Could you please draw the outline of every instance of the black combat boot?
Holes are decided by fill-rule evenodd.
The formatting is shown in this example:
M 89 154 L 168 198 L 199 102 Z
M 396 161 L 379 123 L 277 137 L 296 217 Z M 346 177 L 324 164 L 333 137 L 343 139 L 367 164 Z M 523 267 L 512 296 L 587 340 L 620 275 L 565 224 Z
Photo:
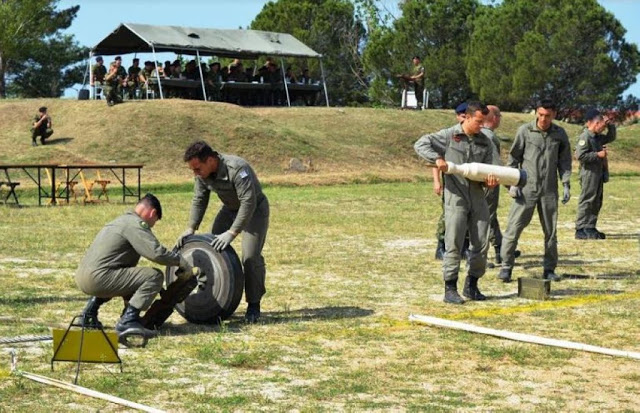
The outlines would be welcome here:
M 544 270 L 543 275 L 543 279 L 544 279 L 552 281 L 561 281 L 562 278 L 556 274 L 555 273 L 553 270 Z
M 590 238 L 588 236 L 584 229 L 577 229 L 575 233 L 575 239 L 578 240 L 585 240 Z
M 102 329 L 102 323 L 98 319 L 98 311 L 101 305 L 109 301 L 111 298 L 101 298 L 93 296 L 88 300 L 82 313 L 83 317 L 83 323 L 85 328 L 94 329 Z
M 444 240 L 439 240 L 438 243 L 435 253 L 435 259 L 438 260 L 443 260 L 445 253 L 445 245 Z
M 256 302 L 258 303 L 249 303 L 247 309 L 245 316 L 245 321 L 250 324 L 252 324 L 257 323 L 261 315 L 260 308 L 260 302 Z
M 585 228 L 584 231 L 587 237 L 587 239 L 596 239 L 596 240 L 600 239 L 604 239 L 606 238 L 605 234 L 599 231 L 595 228 Z
M 115 329 L 119 335 L 125 334 L 137 335 L 145 337 L 154 337 L 157 333 L 142 326 L 140 316 L 140 310 L 128 304 L 122 316 L 116 324 Z
M 512 270 L 513 269 L 502 268 L 501 269 L 498 275 L 498 279 L 499 279 L 506 283 L 511 282 Z
M 446 303 L 457 304 L 464 304 L 464 300 L 460 296 L 457 291 L 457 279 L 445 281 L 445 292 L 443 301 Z
M 482 301 L 486 300 L 486 296 L 482 294 L 478 288 L 478 278 L 467 276 L 465 280 L 465 283 L 463 291 L 463 295 L 468 298 L 472 300 L 478 301 Z

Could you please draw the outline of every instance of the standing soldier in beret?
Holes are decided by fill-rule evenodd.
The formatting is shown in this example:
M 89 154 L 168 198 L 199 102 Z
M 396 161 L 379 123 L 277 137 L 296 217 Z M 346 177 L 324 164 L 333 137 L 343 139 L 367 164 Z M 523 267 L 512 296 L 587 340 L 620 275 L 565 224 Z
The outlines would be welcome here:
M 457 283 L 460 269 L 461 253 L 466 235 L 468 230 L 470 245 L 467 264 L 468 272 L 462 294 L 472 300 L 486 300 L 478 287 L 478 280 L 484 275 L 486 268 L 489 212 L 484 193 L 485 186 L 491 188 L 498 185 L 498 179 L 490 173 L 484 183 L 476 182 L 457 175 L 448 175 L 445 180 L 444 202 L 445 214 L 445 243 L 446 251 L 443 262 L 443 276 L 445 283 L 444 303 L 464 304 L 457 290 Z M 495 160 L 493 143 L 481 131 L 488 110 L 486 106 L 478 102 L 470 102 L 467 107 L 464 122 L 432 134 L 422 136 L 414 145 L 416 152 L 429 162 L 435 164 L 440 171 L 444 172 L 448 170 L 448 161 L 458 164 L 473 162 L 493 164 Z
M 260 301 L 265 292 L 265 263 L 262 253 L 269 225 L 269 201 L 263 193 L 259 180 L 248 162 L 238 156 L 217 153 L 205 141 L 196 141 L 187 148 L 183 158 L 195 175 L 195 184 L 188 228 L 178 239 L 177 244 L 179 248 L 186 237 L 192 235 L 199 227 L 206 211 L 212 191 L 216 193 L 223 204 L 214 221 L 211 230 L 215 237 L 212 245 L 216 250 L 221 251 L 228 247 L 237 236 L 242 232 L 242 261 L 245 278 L 245 297 L 248 304 L 245 320 L 249 323 L 256 323 L 260 317 Z
M 616 139 L 616 127 L 611 123 L 609 117 L 603 117 L 598 110 L 592 109 L 586 112 L 586 127 L 579 137 L 575 151 L 576 157 L 580 163 L 580 173 L 581 193 L 578 202 L 575 239 L 605 239 L 605 234 L 597 230 L 596 226 L 603 199 L 603 184 L 608 181 L 608 155 L 606 145 Z M 601 134 L 606 127 L 608 129 L 606 135 Z

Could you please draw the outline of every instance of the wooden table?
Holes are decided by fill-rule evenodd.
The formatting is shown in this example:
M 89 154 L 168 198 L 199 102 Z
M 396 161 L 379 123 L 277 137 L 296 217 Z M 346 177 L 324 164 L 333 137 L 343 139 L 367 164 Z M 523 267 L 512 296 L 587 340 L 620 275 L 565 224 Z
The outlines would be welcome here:
M 70 192 L 70 188 L 69 183 L 80 177 L 85 181 L 83 173 L 86 170 L 109 170 L 122 186 L 122 199 L 125 204 L 127 197 L 136 197 L 138 201 L 141 197 L 141 170 L 144 164 L 120 164 L 110 163 L 108 164 L 73 164 L 57 165 L 56 168 L 65 172 L 66 181 L 63 191 L 59 194 L 69 202 Z M 137 170 L 137 187 L 135 191 L 127 185 L 126 176 L 127 170 Z M 91 201 L 91 195 L 89 192 L 88 197 Z M 85 182 L 85 191 L 87 191 L 87 186 Z
M 38 201 L 39 205 L 42 205 L 42 199 L 50 199 L 52 204 L 56 204 L 55 171 L 57 164 L 0 164 L 0 170 L 3 170 L 8 183 L 14 182 L 10 179 L 9 170 L 12 169 L 16 169 L 24 171 L 27 176 L 38 186 Z M 51 170 L 51 174 L 52 178 L 50 183 L 50 187 L 47 193 L 47 188 L 42 186 L 42 170 L 46 171 Z M 29 170 L 35 170 L 38 172 L 33 174 Z

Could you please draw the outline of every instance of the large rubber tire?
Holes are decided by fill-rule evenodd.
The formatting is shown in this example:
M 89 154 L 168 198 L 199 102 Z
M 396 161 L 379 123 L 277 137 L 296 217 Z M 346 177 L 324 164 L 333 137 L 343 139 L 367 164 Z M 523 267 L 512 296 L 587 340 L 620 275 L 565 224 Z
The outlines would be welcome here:
M 210 324 L 217 323 L 230 317 L 236 310 L 241 300 L 244 287 L 244 276 L 241 263 L 234 249 L 229 247 L 219 253 L 211 245 L 214 236 L 210 234 L 199 234 L 187 237 L 178 252 L 189 262 L 194 266 L 200 267 L 204 274 L 199 281 L 198 285 L 183 302 L 176 305 L 176 309 L 188 322 L 203 324 Z M 167 285 L 176 279 L 175 272 L 178 267 L 167 267 L 165 272 Z

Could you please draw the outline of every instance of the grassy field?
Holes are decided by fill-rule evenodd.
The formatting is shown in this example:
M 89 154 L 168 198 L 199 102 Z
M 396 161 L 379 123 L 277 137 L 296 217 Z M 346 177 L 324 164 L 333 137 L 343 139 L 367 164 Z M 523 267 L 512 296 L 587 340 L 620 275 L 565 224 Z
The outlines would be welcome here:
M 621 349 L 637 351 L 640 332 L 637 315 L 640 298 L 637 194 L 640 190 L 640 178 L 617 176 L 607 186 L 600 228 L 609 235 L 606 241 L 577 241 L 573 239 L 578 184 L 574 181 L 574 198 L 559 210 L 559 272 L 567 278 L 552 286 L 553 299 L 544 303 L 516 298 L 516 283 L 504 284 L 496 279 L 497 269 L 489 269 L 479 285 L 490 301 L 454 306 L 442 304 L 441 266 L 433 259 L 435 222 L 440 212 L 439 200 L 425 182 L 293 187 L 270 185 L 265 190 L 271 202 L 271 226 L 265 249 L 268 270 L 263 323 L 247 326 L 240 321 L 246 305 L 242 303 L 236 316 L 220 327 L 191 325 L 176 314 L 146 349 L 121 350 L 125 373 L 118 373 L 114 366 L 82 365 L 80 385 L 171 411 L 198 412 L 243 410 L 302 411 L 366 410 L 421 411 L 636 411 L 640 389 L 640 365 L 638 361 L 532 345 L 412 324 L 406 320 L 410 312 L 460 320 L 479 325 Z M 74 284 L 73 273 L 84 251 L 103 224 L 127 209 L 117 204 L 79 205 L 56 207 L 0 208 L 0 315 L 33 321 L 0 322 L 0 337 L 49 333 L 51 327 L 64 325 L 83 308 L 86 298 Z M 119 407 L 7 375 L 9 346 L 0 346 L 0 412 L 122 411 Z M 184 185 L 155 187 L 164 204 L 165 216 L 153 231 L 170 246 L 186 224 L 191 193 Z M 21 369 L 71 382 L 75 371 L 72 363 L 57 363 L 54 373 L 50 371 L 51 343 L 16 344 Z M 514 276 L 541 275 L 542 233 L 536 218 L 523 235 Z M 112 301 L 103 308 L 101 319 L 111 328 L 120 314 L 121 302 Z M 503 191 L 499 218 L 505 223 L 510 201 Z M 211 223 L 216 209 L 213 202 L 204 222 Z
M 11 100 L 0 102 L 0 163 L 28 163 L 39 162 L 72 163 L 84 162 L 97 163 L 144 163 L 143 180 L 147 183 L 187 182 L 191 179 L 188 170 L 182 167 L 181 157 L 187 145 L 195 139 L 204 139 L 222 152 L 239 154 L 249 160 L 265 182 L 288 185 L 394 181 L 415 181 L 426 173 L 413 148 L 414 142 L 423 134 L 437 131 L 454 123 L 453 110 L 405 111 L 390 109 L 344 108 L 244 108 L 229 104 L 179 100 L 133 101 L 110 108 L 102 101 L 51 100 Z M 619 140 L 611 146 L 610 160 L 612 172 L 640 173 L 640 124 L 621 129 Z M 53 118 L 55 132 L 49 146 L 31 148 L 29 126 L 37 109 L 40 105 L 47 105 Z M 531 114 L 505 113 L 498 133 L 503 139 L 504 157 L 518 126 L 533 119 Z M 287 171 L 291 157 L 311 161 L 314 169 L 312 173 L 292 174 Z M 579 125 L 564 124 L 573 146 L 580 131 Z

